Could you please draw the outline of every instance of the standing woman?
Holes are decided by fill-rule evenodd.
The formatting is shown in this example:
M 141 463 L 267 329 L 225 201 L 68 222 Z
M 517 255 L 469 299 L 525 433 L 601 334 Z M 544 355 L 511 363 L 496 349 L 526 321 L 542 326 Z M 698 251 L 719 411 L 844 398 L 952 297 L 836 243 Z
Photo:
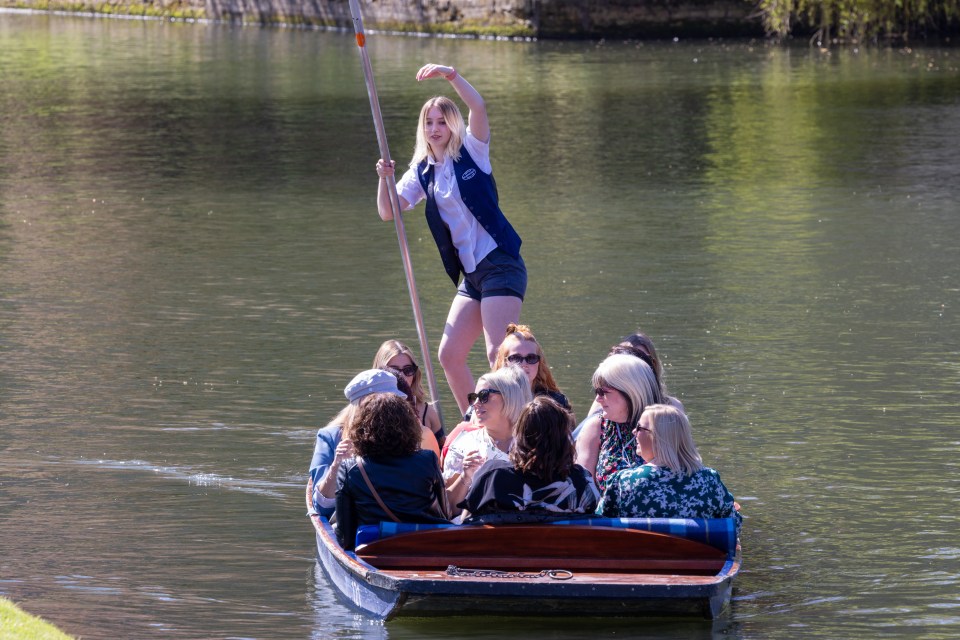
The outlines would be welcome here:
M 417 72 L 417 81 L 435 78 L 446 80 L 470 110 L 466 124 L 457 104 L 443 96 L 433 97 L 424 104 L 420 113 L 414 153 L 408 169 L 396 184 L 401 211 L 406 211 L 422 200 L 426 200 L 426 219 L 440 253 L 445 270 L 456 285 L 463 274 L 449 311 L 439 349 L 439 361 L 462 414 L 468 409 L 466 398 L 473 389 L 473 379 L 467 360 L 470 350 L 480 335 L 484 336 L 488 361 L 492 365 L 508 324 L 519 319 L 527 281 L 526 267 L 520 255 L 521 240 L 500 209 L 489 154 L 490 130 L 484 99 L 453 67 L 428 63 Z M 384 220 L 393 220 L 387 176 L 394 174 L 394 166 L 381 159 L 377 164 L 379 216 Z

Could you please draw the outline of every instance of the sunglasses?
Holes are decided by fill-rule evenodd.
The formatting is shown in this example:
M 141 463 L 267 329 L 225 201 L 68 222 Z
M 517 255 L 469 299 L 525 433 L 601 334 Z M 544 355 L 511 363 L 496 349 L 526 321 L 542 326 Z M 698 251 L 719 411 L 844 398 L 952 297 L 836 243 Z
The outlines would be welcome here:
M 483 404 L 487 404 L 491 394 L 501 394 L 501 392 L 495 389 L 491 389 L 483 389 L 477 393 L 468 393 L 468 401 L 471 406 L 476 403 Z
M 509 363 L 518 365 L 524 363 L 531 365 L 538 364 L 541 358 L 536 354 L 520 355 L 522 354 L 514 354 L 507 357 L 506 360 Z
M 414 364 L 410 364 L 403 367 L 391 367 L 395 371 L 401 373 L 405 376 L 410 377 L 414 376 L 418 370 L 418 366 Z
M 604 398 L 604 397 L 617 391 L 618 390 L 612 389 L 605 389 L 601 387 L 594 388 L 595 395 L 600 398 Z

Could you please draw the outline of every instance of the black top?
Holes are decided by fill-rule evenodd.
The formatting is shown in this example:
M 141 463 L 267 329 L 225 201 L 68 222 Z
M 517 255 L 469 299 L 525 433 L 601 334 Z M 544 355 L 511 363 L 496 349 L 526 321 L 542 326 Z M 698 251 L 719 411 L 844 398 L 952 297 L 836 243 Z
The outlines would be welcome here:
M 409 456 L 364 459 L 364 468 L 381 499 L 400 521 L 411 523 L 446 523 L 450 521 L 445 517 L 445 494 L 444 485 L 437 457 L 432 451 L 421 450 Z M 348 551 L 354 548 L 357 528 L 361 525 L 392 521 L 391 517 L 380 507 L 357 466 L 359 458 L 352 458 L 342 463 L 337 476 L 336 511 L 337 537 L 342 547 Z
M 572 407 L 567 397 L 562 392 L 542 389 L 535 391 L 535 395 L 545 395 L 553 399 L 565 409 L 568 411 L 572 411 Z
M 510 462 L 502 460 L 491 460 L 483 465 L 476 473 L 473 483 L 464 500 L 457 505 L 475 516 L 496 513 L 521 511 L 526 512 L 565 514 L 574 513 L 593 513 L 598 505 L 599 493 L 589 473 L 579 465 L 574 464 L 567 479 L 549 483 L 534 475 L 521 473 L 514 469 Z

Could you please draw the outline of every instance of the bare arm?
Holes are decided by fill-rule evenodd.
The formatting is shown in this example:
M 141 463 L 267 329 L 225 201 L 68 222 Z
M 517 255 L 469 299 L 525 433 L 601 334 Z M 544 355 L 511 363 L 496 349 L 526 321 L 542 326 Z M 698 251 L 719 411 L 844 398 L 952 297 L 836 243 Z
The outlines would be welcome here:
M 585 468 L 591 475 L 596 476 L 600 444 L 600 417 L 597 415 L 590 418 L 584 427 L 576 441 L 576 463 Z
M 487 113 L 484 100 L 477 90 L 451 66 L 440 65 L 431 63 L 423 66 L 417 73 L 416 80 L 421 81 L 429 78 L 438 77 L 448 80 L 453 88 L 469 109 L 468 123 L 473 136 L 484 143 L 489 142 L 490 131 Z
M 387 221 L 392 220 L 394 216 L 392 207 L 390 201 L 390 195 L 387 176 L 394 175 L 395 165 L 395 161 L 391 161 L 389 165 L 381 158 L 377 163 L 377 172 L 379 177 L 378 192 L 378 212 L 382 220 Z M 409 204 L 403 197 L 398 194 L 398 198 L 401 212 L 407 209 Z
M 354 453 L 352 441 L 346 439 L 339 442 L 335 451 L 335 457 L 319 485 L 319 492 L 325 497 L 329 499 L 335 498 L 337 483 L 338 472 L 343 460 L 352 456 Z
M 472 484 L 473 477 L 475 473 L 483 464 L 485 460 L 478 451 L 472 451 L 465 456 L 463 463 L 463 471 L 447 482 L 446 488 L 448 504 L 453 516 L 457 515 L 458 510 L 456 505 L 464 499 Z

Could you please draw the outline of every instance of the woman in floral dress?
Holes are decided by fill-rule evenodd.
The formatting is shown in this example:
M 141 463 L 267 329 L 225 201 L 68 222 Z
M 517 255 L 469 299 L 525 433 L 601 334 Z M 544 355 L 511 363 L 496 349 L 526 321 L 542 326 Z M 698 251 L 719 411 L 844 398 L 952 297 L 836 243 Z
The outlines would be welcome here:
M 647 407 L 635 428 L 638 452 L 647 462 L 637 468 L 621 470 L 608 479 L 597 513 L 607 517 L 704 518 L 736 517 L 738 531 L 741 519 L 731 493 L 722 482 L 717 471 L 704 465 L 693 439 L 689 421 L 684 413 L 669 405 L 658 404 Z
M 637 450 L 633 430 L 646 406 L 662 402 L 653 369 L 641 359 L 623 354 L 616 354 L 605 358 L 592 377 L 596 400 L 603 410 L 587 420 L 576 443 L 576 462 L 593 474 L 599 490 L 603 491 L 609 477 L 620 470 L 640 466 L 644 461 Z

